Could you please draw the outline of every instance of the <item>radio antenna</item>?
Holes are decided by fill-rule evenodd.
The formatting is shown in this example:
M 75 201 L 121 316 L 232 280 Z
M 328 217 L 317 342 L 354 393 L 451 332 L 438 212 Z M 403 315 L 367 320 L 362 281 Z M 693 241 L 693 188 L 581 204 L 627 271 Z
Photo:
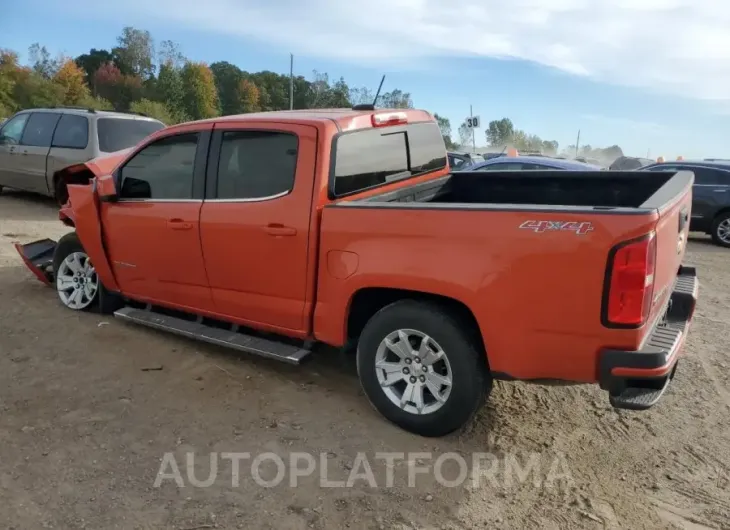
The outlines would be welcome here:
M 385 79 L 385 75 L 383 75 L 381 79 L 381 81 L 375 96 L 375 98 L 372 105 L 375 107 L 383 85 Z

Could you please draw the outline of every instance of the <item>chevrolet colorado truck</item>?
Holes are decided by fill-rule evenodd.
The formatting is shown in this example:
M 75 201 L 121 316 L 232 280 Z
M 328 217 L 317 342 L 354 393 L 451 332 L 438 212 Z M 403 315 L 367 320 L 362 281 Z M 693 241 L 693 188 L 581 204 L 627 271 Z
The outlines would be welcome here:
M 15 247 L 39 279 L 54 286 L 63 305 L 74 310 L 96 309 L 132 322 L 295 364 L 309 357 L 319 343 L 356 350 L 359 379 L 370 402 L 386 418 L 406 430 L 425 436 L 442 436 L 466 424 L 490 392 L 494 379 L 545 380 L 600 384 L 615 408 L 644 409 L 656 404 L 672 380 L 698 297 L 696 269 L 682 265 L 691 211 L 693 172 L 506 171 L 449 173 L 445 147 L 435 120 L 427 111 L 358 109 L 287 111 L 230 116 L 172 126 L 153 134 L 129 152 L 68 168 L 70 201 L 59 211 L 62 222 L 76 229 L 55 242 L 43 240 Z

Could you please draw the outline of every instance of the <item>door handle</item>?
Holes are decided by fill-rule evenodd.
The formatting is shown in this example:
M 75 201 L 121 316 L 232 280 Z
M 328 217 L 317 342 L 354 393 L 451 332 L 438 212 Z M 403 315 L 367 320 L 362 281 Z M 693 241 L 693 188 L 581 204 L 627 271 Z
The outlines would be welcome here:
M 25 150 L 20 153 L 23 155 L 27 155 L 29 154 L 27 150 Z
M 269 234 L 275 236 L 294 236 L 297 232 L 295 228 L 285 226 L 280 224 L 270 224 L 263 228 Z
M 180 219 L 172 219 L 167 221 L 168 228 L 175 230 L 189 230 L 193 228 L 193 224 L 189 222 L 185 222 L 184 220 Z

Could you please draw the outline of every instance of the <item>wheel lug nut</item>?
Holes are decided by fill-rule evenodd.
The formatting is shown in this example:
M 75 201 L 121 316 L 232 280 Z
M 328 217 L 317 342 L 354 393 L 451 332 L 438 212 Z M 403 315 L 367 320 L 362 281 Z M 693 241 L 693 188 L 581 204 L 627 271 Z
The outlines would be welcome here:
M 421 362 L 420 358 L 416 356 L 414 359 L 416 363 L 420 363 Z
M 425 376 L 421 375 L 419 379 L 420 379 L 421 382 L 425 382 L 426 380 Z
M 410 372 L 411 371 L 407 368 L 403 368 L 403 373 L 405 374 L 409 374 Z
M 417 382 L 417 378 L 414 376 L 410 378 L 410 382 L 412 383 L 416 383 Z
M 406 358 L 408 359 L 405 359 L 406 364 L 411 364 L 412 360 L 410 358 Z

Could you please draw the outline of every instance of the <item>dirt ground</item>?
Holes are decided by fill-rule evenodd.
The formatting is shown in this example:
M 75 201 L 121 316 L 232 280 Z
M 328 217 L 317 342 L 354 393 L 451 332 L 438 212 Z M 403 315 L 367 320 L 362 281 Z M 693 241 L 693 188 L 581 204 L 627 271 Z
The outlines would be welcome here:
M 437 440 L 415 437 L 385 422 L 369 405 L 360 389 L 351 358 L 325 350 L 303 367 L 290 367 L 130 325 L 96 314 L 76 314 L 61 307 L 53 290 L 42 285 L 23 267 L 10 242 L 60 236 L 65 232 L 52 203 L 29 195 L 6 193 L 0 197 L 0 527 L 19 529 L 201 529 L 208 528 L 301 529 L 624 528 L 730 528 L 730 362 L 728 355 L 730 300 L 730 253 L 699 236 L 690 242 L 688 261 L 699 267 L 701 290 L 697 316 L 675 380 L 661 403 L 649 412 L 614 412 L 605 394 L 593 386 L 545 387 L 516 383 L 497 383 L 489 402 L 466 432 Z M 210 453 L 278 454 L 287 465 L 292 452 L 309 453 L 316 459 L 316 471 L 290 487 L 291 476 L 272 488 L 263 487 L 252 478 L 250 462 L 242 461 L 238 486 L 234 482 L 230 460 L 209 461 Z M 434 463 L 440 454 L 462 455 L 470 467 L 475 452 L 493 455 L 491 479 L 458 481 L 459 465 L 444 465 L 442 477 L 459 483 L 451 488 L 440 484 Z M 406 460 L 394 460 L 392 485 L 375 455 L 382 452 L 431 453 L 415 463 L 431 467 L 410 485 Z M 378 483 L 358 480 L 349 487 L 323 487 L 321 480 L 346 480 L 354 469 L 363 469 L 357 453 L 364 453 Z M 179 467 L 183 488 L 168 475 L 155 487 L 166 452 Z M 278 471 L 271 460 L 260 467 L 262 479 L 270 480 Z M 209 487 L 199 486 L 214 465 L 219 466 Z M 186 474 L 186 455 L 193 453 L 192 479 Z M 550 474 L 559 461 L 558 478 Z M 539 466 L 527 468 L 533 456 Z

